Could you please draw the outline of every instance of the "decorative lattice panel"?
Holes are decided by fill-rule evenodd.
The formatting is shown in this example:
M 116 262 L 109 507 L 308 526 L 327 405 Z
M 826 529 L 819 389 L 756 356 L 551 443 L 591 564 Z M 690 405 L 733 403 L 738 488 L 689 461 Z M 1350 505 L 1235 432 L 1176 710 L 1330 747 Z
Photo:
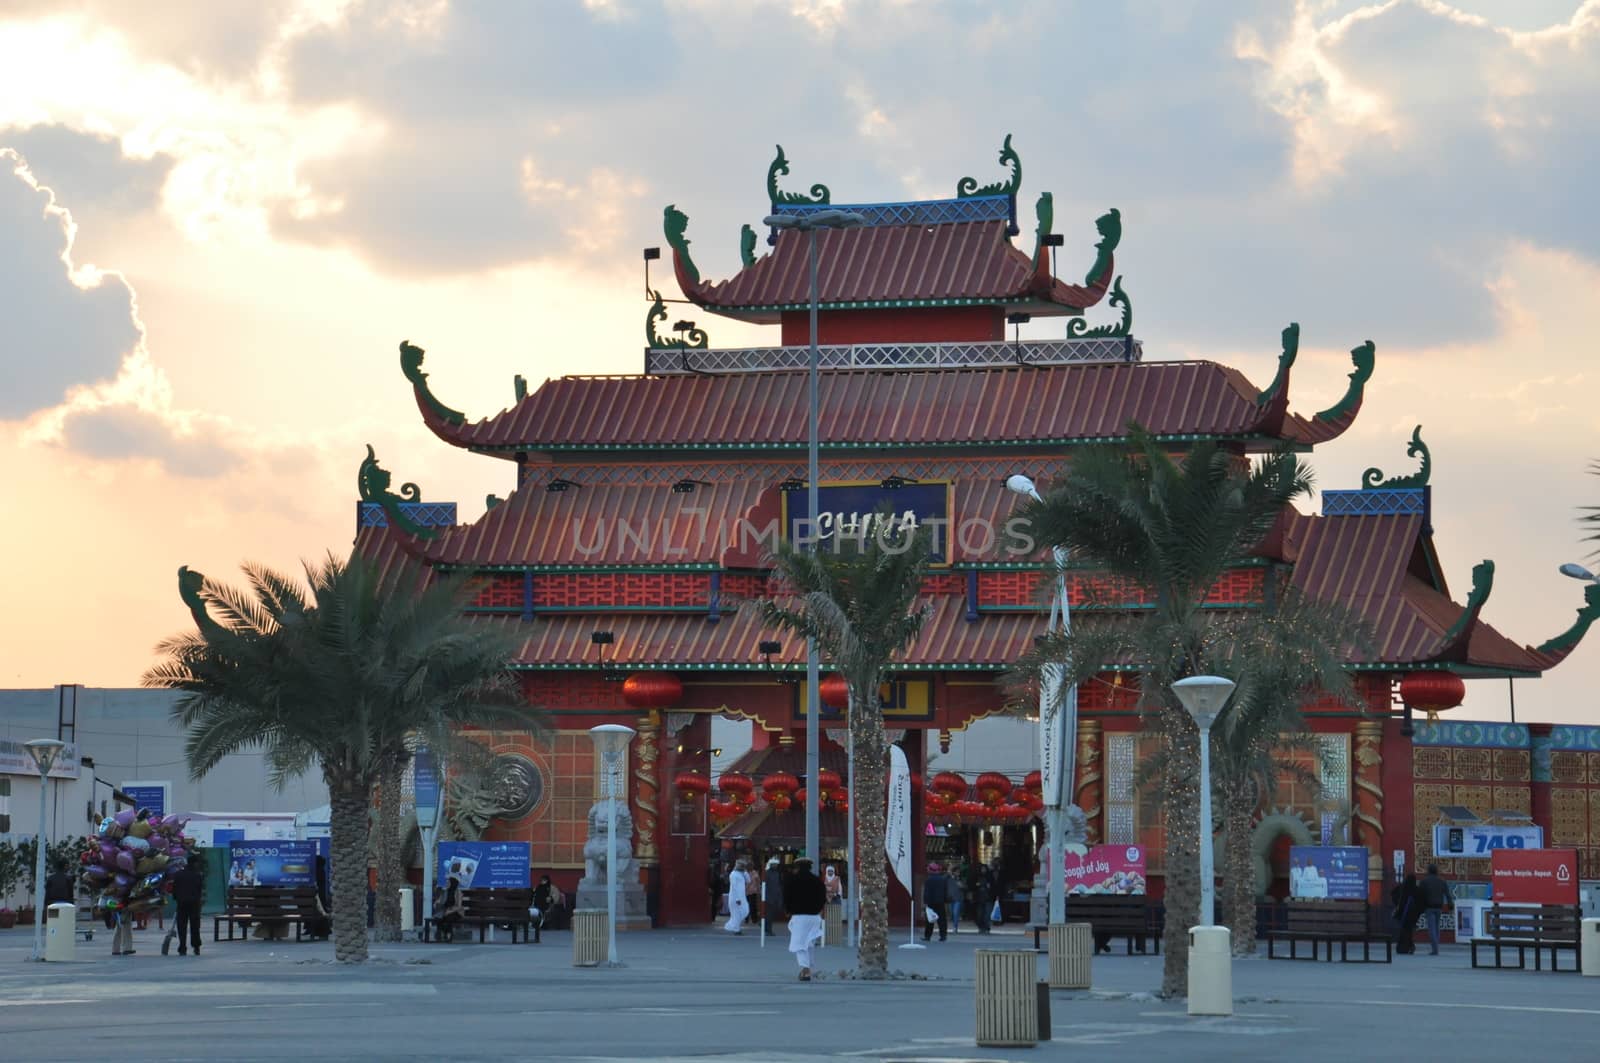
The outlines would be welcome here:
M 596 573 L 538 573 L 535 578 L 535 605 L 542 612 L 567 609 L 595 609 L 615 607 L 650 608 L 688 608 L 709 606 L 709 574 L 696 572 L 600 572 Z
M 957 595 L 964 594 L 966 589 L 966 582 L 963 575 L 955 573 L 947 573 L 925 577 L 921 584 L 921 593 L 925 595 Z
M 775 484 L 787 479 L 803 480 L 807 471 L 804 461 L 722 461 L 655 464 L 566 462 L 548 466 L 525 466 L 526 482 L 541 485 L 558 477 L 580 483 L 626 486 L 668 486 L 681 480 L 692 479 L 714 484 L 755 479 Z M 822 482 L 879 481 L 891 475 L 928 482 L 939 481 L 960 481 L 1001 481 L 1018 470 L 1018 458 L 939 458 L 824 460 L 819 467 Z M 1045 486 L 1065 474 L 1067 462 L 1059 458 L 1029 457 L 1027 463 L 1030 475 Z
M 472 608 L 492 608 L 497 609 L 522 608 L 524 604 L 524 577 L 517 574 L 494 574 L 496 575 L 475 577 L 470 581 L 475 593 L 471 604 Z
M 1324 516 L 1364 515 L 1426 515 L 1428 509 L 1427 488 L 1409 489 L 1326 490 L 1321 492 L 1322 509 Z
M 629 711 L 622 699 L 621 683 L 607 680 L 599 675 L 580 673 L 524 672 L 519 674 L 525 699 L 531 705 L 552 710 L 619 709 Z
M 1137 735 L 1118 733 L 1105 735 L 1106 757 L 1106 843 L 1111 844 L 1135 844 L 1137 840 L 1136 816 L 1137 810 L 1135 785 L 1137 753 Z
M 1490 779 L 1492 775 L 1493 751 L 1486 749 L 1475 749 L 1463 748 L 1455 750 L 1454 763 L 1454 778 L 1473 781 Z
M 1078 704 L 1080 713 L 1104 711 L 1128 711 L 1138 708 L 1139 690 L 1137 677 L 1128 673 L 1103 673 L 1078 687 Z
M 732 573 L 722 575 L 721 592 L 725 599 L 755 599 L 768 595 L 768 580 L 764 574 L 750 573 Z
M 1529 782 L 1531 758 L 1528 750 L 1496 750 L 1494 756 L 1494 777 L 1496 781 L 1521 782 Z
M 1129 335 L 1113 337 L 1011 342 L 866 344 L 819 347 L 819 366 L 836 369 L 939 369 L 1018 365 L 1019 359 L 1036 366 L 1142 361 L 1142 343 Z M 695 349 L 646 349 L 644 372 L 649 375 L 677 375 L 691 372 L 725 374 L 805 369 L 809 364 L 808 346 Z
M 1583 846 L 1589 842 L 1589 808 L 1591 793 L 1585 789 L 1556 787 L 1551 789 L 1551 844 L 1558 846 Z
M 414 524 L 426 528 L 446 528 L 455 526 L 457 522 L 457 504 L 453 502 L 400 502 L 399 506 L 401 513 Z M 381 505 L 375 502 L 357 502 L 358 512 L 357 528 L 383 528 L 388 526 L 388 519 Z
M 1043 601 L 1040 596 L 1039 586 L 1044 577 L 1042 573 L 1035 571 L 982 571 L 977 575 L 979 607 L 1040 606 Z
M 1587 759 L 1589 768 L 1588 775 L 1589 785 L 1600 786 L 1600 753 L 1589 753 Z
M 1520 812 L 1531 815 L 1531 793 L 1527 787 L 1496 785 L 1493 789 L 1492 803 L 1494 809 Z
M 1555 750 L 1550 753 L 1550 782 L 1557 784 L 1582 785 L 1588 781 L 1588 772 L 1585 754 L 1580 752 Z
M 841 210 L 861 215 L 867 226 L 900 225 L 927 225 L 1012 219 L 1012 196 L 1002 194 L 938 200 L 858 204 L 815 204 L 773 203 L 773 213 L 806 216 L 828 211 Z
M 1433 842 L 1433 827 L 1439 820 L 1438 808 L 1455 803 L 1453 787 L 1447 784 L 1431 783 L 1415 783 L 1413 787 L 1413 852 L 1417 866 L 1424 866 L 1434 857 Z M 1451 862 L 1441 860 L 1441 864 Z
M 1416 779 L 1447 779 L 1453 776 L 1453 752 L 1449 747 L 1437 748 L 1418 747 L 1413 749 L 1413 774 Z

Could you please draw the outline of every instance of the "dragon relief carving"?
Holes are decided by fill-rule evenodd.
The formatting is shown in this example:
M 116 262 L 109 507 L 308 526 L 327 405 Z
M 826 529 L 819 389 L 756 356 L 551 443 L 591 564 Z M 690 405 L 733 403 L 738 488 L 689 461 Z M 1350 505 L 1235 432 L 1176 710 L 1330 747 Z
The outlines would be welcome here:
M 651 291 L 654 301 L 647 315 L 646 330 L 647 345 L 652 349 L 705 349 L 708 345 L 708 334 L 699 328 L 690 328 L 676 338 L 667 338 L 659 334 L 656 328 L 657 321 L 664 322 L 668 315 L 665 300 L 658 291 Z
M 1121 283 L 1122 278 L 1120 274 L 1115 280 L 1107 304 L 1120 309 L 1120 318 L 1117 323 L 1090 327 L 1083 317 L 1074 317 L 1067 322 L 1066 335 L 1070 338 L 1100 338 L 1123 337 L 1131 334 L 1133 319 L 1130 299 L 1123 290 Z
M 427 382 L 429 376 L 421 370 L 426 350 L 402 340 L 399 347 L 401 368 L 404 375 L 416 388 L 431 411 L 444 421 L 458 425 L 465 423 L 465 415 L 443 404 L 432 392 Z
M 665 238 L 676 254 L 685 272 L 693 283 L 700 283 L 700 274 L 690 255 L 689 248 L 690 242 L 686 235 L 688 220 L 687 216 L 670 203 L 663 210 L 663 232 Z
M 424 527 L 411 520 L 400 507 L 401 503 L 421 502 L 420 488 L 413 482 L 402 483 L 398 494 L 389 490 L 393 476 L 378 464 L 373 446 L 368 443 L 367 454 L 358 471 L 358 494 L 362 501 L 379 504 L 391 524 L 414 538 L 429 539 L 436 537 L 436 530 Z
M 1419 470 L 1413 474 L 1385 479 L 1380 468 L 1372 467 L 1364 471 L 1362 478 L 1362 489 L 1411 489 L 1420 488 L 1427 485 L 1431 471 L 1431 457 L 1428 447 L 1420 436 L 1421 424 L 1415 428 L 1406 451 L 1408 456 L 1420 459 L 1421 464 Z
M 1019 156 L 1012 146 L 1012 134 L 1007 134 L 998 155 L 998 163 L 1009 170 L 1008 179 L 980 186 L 974 177 L 962 177 L 957 184 L 957 197 L 965 199 L 986 196 L 1008 195 L 1015 196 L 1020 189 L 1022 177 L 1022 168 Z
M 1297 358 L 1300 328 L 1297 322 L 1292 322 L 1281 331 L 1281 351 L 1275 376 L 1267 388 L 1258 393 L 1256 400 L 1257 406 L 1262 406 L 1280 395 L 1293 365 Z
M 1316 414 L 1314 419 L 1322 421 L 1335 421 L 1348 414 L 1352 414 L 1361 402 L 1366 382 L 1370 379 L 1375 367 L 1375 344 L 1369 340 L 1351 350 L 1353 370 L 1349 375 L 1349 383 L 1346 393 L 1334 406 Z
M 786 176 L 790 174 L 789 164 L 781 144 L 776 146 L 776 155 L 768 170 L 767 179 L 767 188 L 769 200 L 773 206 L 807 204 L 825 205 L 831 203 L 831 193 L 827 186 L 817 182 L 811 186 L 809 193 L 785 192 L 779 189 L 777 180 L 779 176 Z

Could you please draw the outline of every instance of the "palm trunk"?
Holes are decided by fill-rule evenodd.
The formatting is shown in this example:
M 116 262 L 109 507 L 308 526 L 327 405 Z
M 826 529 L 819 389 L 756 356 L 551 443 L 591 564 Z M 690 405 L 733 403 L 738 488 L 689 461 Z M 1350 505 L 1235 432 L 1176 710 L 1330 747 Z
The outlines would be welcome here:
M 369 786 L 361 776 L 325 766 L 324 773 L 330 796 L 331 869 L 333 904 L 333 926 L 336 961 L 343 963 L 362 963 L 368 958 L 366 906 L 369 841 Z
M 876 709 L 878 684 L 875 678 L 869 684 L 851 685 L 851 734 L 856 770 L 856 785 L 849 797 L 856 807 L 857 833 L 857 867 L 851 870 L 858 876 L 860 904 L 860 942 L 858 948 L 858 975 L 869 980 L 887 977 L 888 927 L 886 860 L 882 849 L 886 823 L 885 766 L 885 738 L 881 713 Z
M 1163 938 L 1164 960 L 1162 995 L 1169 998 L 1187 996 L 1189 930 L 1199 921 L 1199 755 L 1198 732 L 1190 716 L 1180 707 L 1168 704 L 1161 709 L 1158 726 L 1168 742 L 1165 785 L 1165 921 Z
M 1224 792 L 1224 818 L 1225 822 L 1223 892 L 1231 935 L 1232 954 L 1236 957 L 1254 956 L 1256 949 L 1256 888 L 1252 829 L 1256 799 L 1255 791 L 1248 781 L 1228 785 Z
M 377 892 L 375 908 L 375 940 L 382 942 L 398 942 L 401 937 L 400 889 L 406 884 L 402 862 L 402 840 L 400 836 L 400 818 L 402 765 L 398 757 L 385 758 L 380 779 L 380 798 L 376 845 Z

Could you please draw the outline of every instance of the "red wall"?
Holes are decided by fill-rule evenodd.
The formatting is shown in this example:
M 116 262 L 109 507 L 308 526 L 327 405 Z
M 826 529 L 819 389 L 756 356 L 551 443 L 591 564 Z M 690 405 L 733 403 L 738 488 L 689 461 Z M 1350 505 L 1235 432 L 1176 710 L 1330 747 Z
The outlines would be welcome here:
M 818 328 L 819 344 L 825 344 L 998 341 L 1005 338 L 1003 309 L 995 306 L 977 306 L 824 311 L 819 313 Z M 803 346 L 809 343 L 809 312 L 792 311 L 782 314 L 781 333 L 782 343 L 787 346 Z

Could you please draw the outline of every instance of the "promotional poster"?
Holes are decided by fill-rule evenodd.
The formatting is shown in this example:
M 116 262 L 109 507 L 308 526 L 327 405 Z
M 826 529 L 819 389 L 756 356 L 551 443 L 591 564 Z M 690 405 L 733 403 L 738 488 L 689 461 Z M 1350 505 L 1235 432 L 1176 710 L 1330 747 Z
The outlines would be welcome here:
M 1577 905 L 1579 901 L 1579 878 L 1576 849 L 1496 849 L 1491 854 L 1491 880 L 1493 900 L 1497 903 L 1516 903 L 1562 905 Z
M 1368 897 L 1369 851 L 1363 846 L 1292 846 L 1290 850 L 1290 896 L 1299 899 L 1331 899 L 1364 900 Z
M 1144 850 L 1138 845 L 1098 845 L 1090 848 L 1085 856 L 1067 851 L 1064 878 L 1067 893 L 1080 895 L 1105 894 L 1144 895 L 1146 883 Z
M 316 841 L 272 840 L 249 841 L 236 839 L 230 843 L 229 886 L 315 886 L 315 859 L 318 847 Z
M 438 845 L 439 859 L 436 882 L 442 886 L 454 875 L 462 889 L 528 888 L 530 882 L 531 846 L 526 842 L 445 842 Z

